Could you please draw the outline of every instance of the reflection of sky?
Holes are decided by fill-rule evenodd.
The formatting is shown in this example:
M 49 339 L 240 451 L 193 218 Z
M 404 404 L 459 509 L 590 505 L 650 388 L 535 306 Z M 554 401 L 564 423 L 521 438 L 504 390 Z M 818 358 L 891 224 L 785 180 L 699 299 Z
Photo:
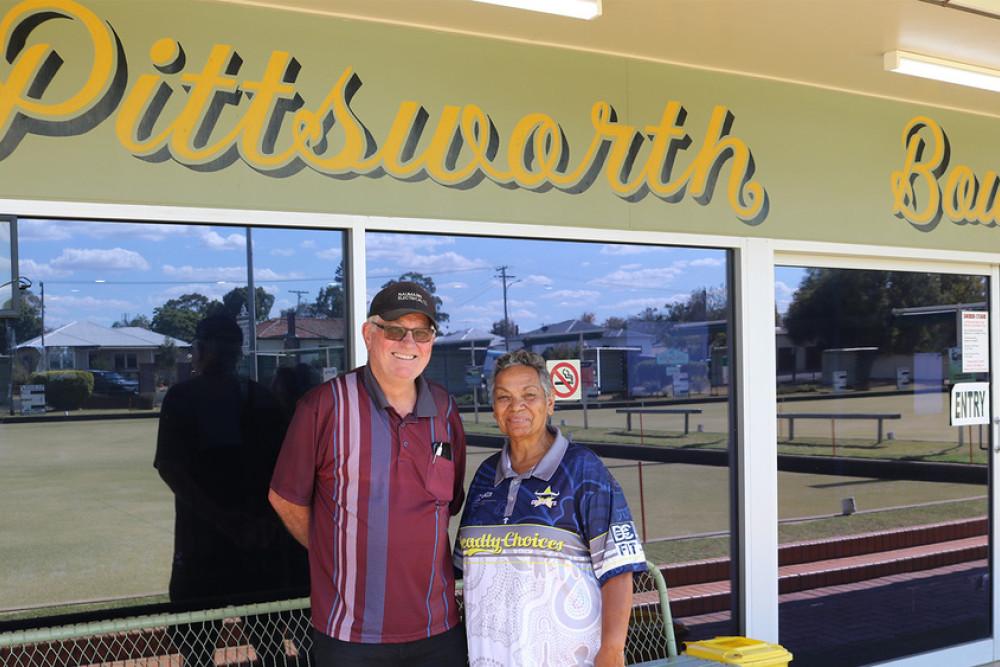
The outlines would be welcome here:
M 472 327 L 487 331 L 504 316 L 503 272 L 507 277 L 507 310 L 509 318 L 524 331 L 593 313 L 598 325 L 611 317 L 629 318 L 648 308 L 664 308 L 666 304 L 686 300 L 693 290 L 719 287 L 725 283 L 725 254 L 723 250 L 497 238 L 407 235 L 371 233 L 366 236 L 368 271 L 367 293 L 370 298 L 384 282 L 398 277 L 411 269 L 432 276 L 443 303 L 442 310 L 449 314 L 448 328 L 454 330 Z
M 794 294 L 804 275 L 805 271 L 802 267 L 779 266 L 775 268 L 775 301 L 776 307 L 779 313 L 784 314 L 792 300 Z
M 431 277 L 450 319 L 447 326 L 452 330 L 474 327 L 487 330 L 503 317 L 504 298 L 500 268 L 507 267 L 507 314 L 523 331 L 592 313 L 599 324 L 611 317 L 628 318 L 648 308 L 662 309 L 668 304 L 686 300 L 693 291 L 725 284 L 725 254 L 724 250 L 563 241 L 537 241 L 520 239 L 369 233 L 366 238 L 369 299 L 383 283 L 412 271 Z M 125 316 L 152 315 L 155 307 L 184 294 L 199 293 L 215 300 L 246 281 L 246 233 L 238 227 L 38 220 L 19 220 L 20 272 L 34 283 L 32 290 L 37 295 L 44 281 L 47 328 L 82 319 L 109 325 Z M 342 255 L 342 233 L 328 230 L 256 228 L 252 231 L 255 284 L 276 297 L 272 313 L 315 300 L 319 290 L 333 280 Z M 776 290 L 780 311 L 798 283 L 798 269 L 783 283 L 779 274 Z

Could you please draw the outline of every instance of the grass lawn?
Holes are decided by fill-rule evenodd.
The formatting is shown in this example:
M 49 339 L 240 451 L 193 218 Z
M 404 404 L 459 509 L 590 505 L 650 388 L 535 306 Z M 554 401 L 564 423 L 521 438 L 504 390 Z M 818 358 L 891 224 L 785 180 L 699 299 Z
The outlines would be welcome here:
M 78 601 L 90 604 L 132 598 L 145 601 L 161 599 L 167 587 L 173 539 L 173 496 L 152 467 L 157 419 L 128 419 L 0 424 L 0 536 L 0 619 L 15 610 L 43 609 Z M 649 554 L 662 563 L 728 554 L 728 540 L 703 536 L 729 530 L 729 470 L 721 467 L 644 463 L 641 490 L 637 463 L 609 458 L 607 464 L 624 488 L 638 526 L 649 542 Z M 814 521 L 780 526 L 782 541 L 810 539 L 794 531 L 823 536 L 943 520 L 967 512 L 985 514 L 985 503 L 978 501 L 838 517 L 841 497 L 854 496 L 861 511 L 981 497 L 986 494 L 986 486 L 779 473 L 779 518 L 814 517 Z M 581 411 L 557 411 L 556 418 L 574 438 L 678 447 L 725 447 L 724 404 L 712 404 L 685 437 L 677 419 L 657 429 L 645 422 L 642 431 L 625 432 L 623 416 L 608 410 L 591 410 L 589 429 L 583 430 Z M 857 446 L 872 455 L 961 456 L 961 452 L 944 452 L 948 445 L 898 440 L 884 443 L 887 449 Z M 489 412 L 483 412 L 479 424 L 466 414 L 466 427 L 471 432 L 498 433 Z M 470 448 L 467 482 L 483 459 L 497 450 Z M 781 443 L 819 456 L 825 447 L 808 448 L 798 443 Z

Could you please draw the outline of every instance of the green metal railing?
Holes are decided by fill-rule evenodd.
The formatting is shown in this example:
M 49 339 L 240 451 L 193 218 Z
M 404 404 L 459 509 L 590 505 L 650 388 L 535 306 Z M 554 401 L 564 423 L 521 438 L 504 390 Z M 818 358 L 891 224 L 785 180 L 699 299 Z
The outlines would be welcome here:
M 70 667 L 97 665 L 147 666 L 156 665 L 260 665 L 264 667 L 309 667 L 310 631 L 309 598 L 235 606 L 179 613 L 167 613 L 0 633 L 0 664 L 4 667 Z M 629 664 L 677 656 L 668 592 L 662 574 L 649 562 L 649 572 L 635 574 L 635 599 L 626 649 L 626 659 Z

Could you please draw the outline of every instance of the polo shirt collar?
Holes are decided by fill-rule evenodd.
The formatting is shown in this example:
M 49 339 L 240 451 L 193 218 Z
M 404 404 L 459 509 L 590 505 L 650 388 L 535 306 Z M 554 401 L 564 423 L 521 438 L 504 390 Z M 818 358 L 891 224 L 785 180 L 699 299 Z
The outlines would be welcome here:
M 417 400 L 412 414 L 417 417 L 437 417 L 437 408 L 430 388 L 421 374 L 416 380 L 417 394 Z M 364 368 L 364 380 L 366 389 L 381 411 L 386 411 L 391 407 L 371 369 L 370 364 L 366 364 Z
M 546 453 L 530 472 L 523 475 L 549 481 L 558 468 L 566 452 L 569 443 L 568 439 L 564 437 L 559 429 L 552 426 L 548 427 L 550 433 L 554 432 L 556 437 L 552 445 Z M 494 479 L 494 486 L 498 485 L 505 479 L 519 477 L 510 464 L 509 449 L 509 439 L 504 445 Z

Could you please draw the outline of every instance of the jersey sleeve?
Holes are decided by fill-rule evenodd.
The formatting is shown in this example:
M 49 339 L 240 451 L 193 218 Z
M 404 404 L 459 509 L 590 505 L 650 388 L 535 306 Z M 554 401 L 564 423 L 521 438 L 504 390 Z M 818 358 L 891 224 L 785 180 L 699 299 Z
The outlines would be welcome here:
M 596 482 L 589 490 L 584 502 L 585 529 L 590 548 L 591 559 L 595 575 L 602 584 L 610 578 L 629 571 L 644 571 L 646 567 L 646 557 L 622 488 L 600 460 L 594 457 L 595 465 L 588 476 Z

